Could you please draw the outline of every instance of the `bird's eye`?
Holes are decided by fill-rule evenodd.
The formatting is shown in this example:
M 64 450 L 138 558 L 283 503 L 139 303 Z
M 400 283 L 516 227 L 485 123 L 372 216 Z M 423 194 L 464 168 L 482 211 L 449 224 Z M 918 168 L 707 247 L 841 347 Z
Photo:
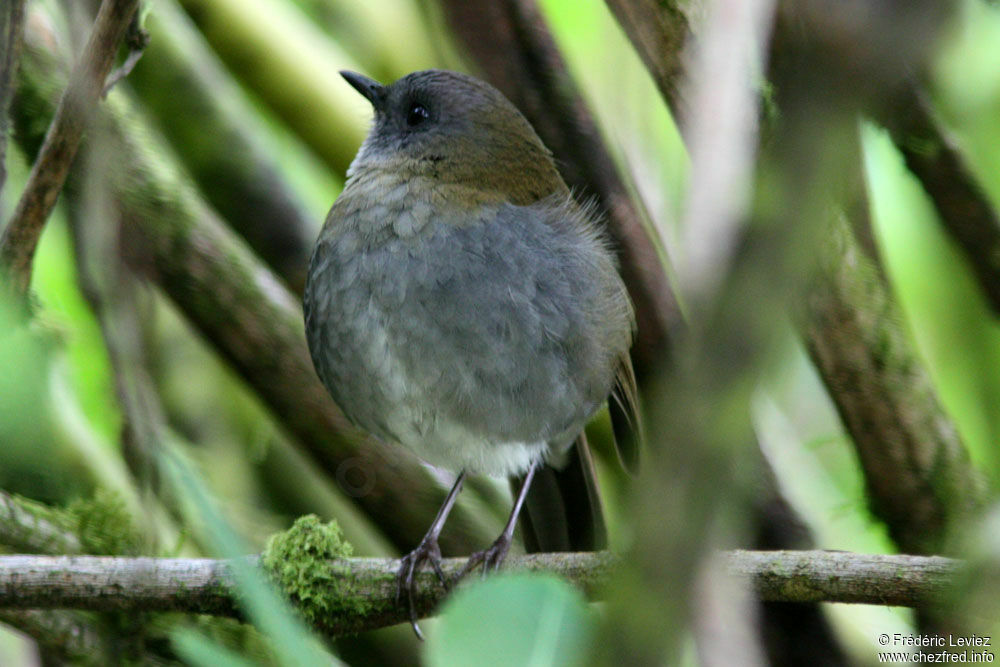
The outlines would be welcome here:
M 429 118 L 430 115 L 428 110 L 422 105 L 418 103 L 414 103 L 410 107 L 407 114 L 407 125 L 411 127 L 417 126 Z

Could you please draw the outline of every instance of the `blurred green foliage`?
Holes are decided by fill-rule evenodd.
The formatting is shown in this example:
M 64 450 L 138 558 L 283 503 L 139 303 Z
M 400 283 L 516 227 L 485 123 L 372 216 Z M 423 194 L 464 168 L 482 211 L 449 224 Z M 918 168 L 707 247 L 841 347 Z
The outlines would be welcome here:
M 14 306 L 5 302 L 0 302 L 0 336 L 0 366 L 5 370 L 0 375 L 0 396 L 4 397 L 0 404 L 0 436 L 5 442 L 13 444 L 18 454 L 30 461 L 35 452 L 29 451 L 39 444 L 38 424 L 44 421 L 44 409 L 46 397 L 46 380 L 48 373 L 48 351 L 36 332 L 19 326 L 19 315 Z
M 386 80 L 426 66 L 461 66 L 424 1 L 384 0 L 362 3 L 327 0 L 221 2 L 183 2 L 202 21 L 209 5 L 239 10 L 245 22 L 271 17 L 250 31 L 239 52 L 225 52 L 227 42 L 214 31 L 234 27 L 223 22 L 205 33 L 259 112 L 278 163 L 319 224 L 344 177 L 339 169 L 355 151 L 369 111 L 335 72 L 349 66 Z M 13 327 L 13 313 L 0 302 L 0 488 L 58 504 L 91 495 L 96 483 L 108 483 L 100 457 L 119 460 L 121 420 L 108 358 L 99 328 L 76 283 L 75 262 L 63 214 L 57 211 L 47 228 L 36 259 L 33 287 L 39 306 L 36 327 Z M 867 124 L 863 131 L 866 166 L 878 243 L 908 323 L 943 401 L 980 468 L 1000 487 L 1000 321 L 985 303 L 961 255 L 939 225 L 932 207 L 882 131 Z M 337 495 L 332 484 L 299 499 L 287 487 L 280 498 L 263 468 L 281 436 L 280 429 L 237 376 L 157 297 L 147 295 L 152 304 L 148 335 L 152 369 L 173 430 L 190 460 L 196 461 L 208 489 L 183 472 L 180 484 L 200 499 L 183 516 L 198 527 L 197 548 L 207 554 L 229 555 L 261 549 L 266 536 L 323 493 Z M 622 168 L 669 244 L 684 205 L 688 161 L 674 124 L 643 67 L 603 3 L 541 0 L 541 7 Z M 882 525 L 871 519 L 856 461 L 823 388 L 791 333 L 785 351 L 760 391 L 754 422 L 783 488 L 814 530 L 820 548 L 871 552 L 891 549 Z M 548 656 L 582 656 L 591 620 L 581 599 L 563 584 L 543 577 L 497 577 L 462 591 L 449 602 L 426 648 L 430 665 L 484 664 L 483 657 L 505 664 L 526 664 Z M 935 103 L 986 190 L 1000 201 L 1000 7 L 970 0 L 934 71 Z M 893 610 L 836 607 L 837 628 L 860 655 L 870 657 L 872 633 L 907 627 L 908 617 Z M 184 631 L 176 636 L 177 651 L 194 664 L 245 664 L 202 635 Z M 27 176 L 23 158 L 10 150 L 4 217 Z M 342 111 L 342 118 L 317 114 L 301 81 L 322 89 L 311 91 Z M 262 603 L 259 611 L 279 636 L 303 636 Z M 260 64 L 270 50 L 285 55 L 278 70 Z M 216 515 L 210 496 L 220 497 L 226 520 Z M 262 34 L 279 35 L 288 42 L 255 41 Z M 68 424 L 66 414 L 83 414 L 83 424 Z M 339 516 L 349 535 L 355 522 Z M 92 447 L 79 445 L 82 432 Z
M 240 608 L 250 621 L 266 638 L 277 664 L 283 667 L 309 667 L 320 664 L 337 664 L 337 660 L 326 651 L 320 640 L 307 630 L 300 618 L 267 582 L 261 571 L 241 557 L 249 551 L 247 545 L 228 523 L 199 475 L 182 456 L 175 452 L 166 451 L 161 454 L 161 466 L 168 476 L 168 481 L 184 501 L 181 510 L 189 525 L 196 526 L 203 531 L 207 553 L 214 557 L 231 559 L 229 566 L 240 593 Z M 173 639 L 182 651 L 190 651 L 193 658 L 199 661 L 218 649 L 221 662 L 233 658 L 230 651 L 213 645 L 205 635 L 201 641 L 178 626 Z
M 462 588 L 447 600 L 441 611 L 439 620 L 429 638 L 424 656 L 427 664 L 432 667 L 456 667 L 475 664 L 482 667 L 567 665 L 585 665 L 588 646 L 593 636 L 594 616 L 580 592 L 562 580 L 550 576 L 525 574 L 511 575 L 502 574 L 487 578 L 481 583 Z

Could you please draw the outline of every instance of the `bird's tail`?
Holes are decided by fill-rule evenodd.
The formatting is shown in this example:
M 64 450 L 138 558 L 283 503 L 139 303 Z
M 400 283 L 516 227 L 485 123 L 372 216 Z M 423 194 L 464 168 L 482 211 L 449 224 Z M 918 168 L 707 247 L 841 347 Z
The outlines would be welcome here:
M 582 432 L 567 453 L 560 468 L 546 463 L 537 470 L 520 516 L 522 535 L 525 547 L 529 553 L 542 552 L 591 551 L 607 547 L 607 531 L 593 461 L 585 436 Z M 511 480 L 515 489 L 520 488 L 523 478 Z

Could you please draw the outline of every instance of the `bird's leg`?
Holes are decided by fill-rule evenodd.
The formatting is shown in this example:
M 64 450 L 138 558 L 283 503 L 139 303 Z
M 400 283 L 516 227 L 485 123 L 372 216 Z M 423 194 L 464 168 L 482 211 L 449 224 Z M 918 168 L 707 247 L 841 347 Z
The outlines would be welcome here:
M 449 514 L 461 490 L 467 473 L 463 470 L 459 475 L 427 532 L 417 547 L 402 558 L 397 575 L 397 587 L 396 600 L 399 605 L 403 590 L 407 592 L 411 625 L 419 639 L 423 639 L 422 633 L 419 629 L 414 601 L 414 576 L 423 562 L 429 562 L 442 585 L 447 589 L 449 584 L 441 568 L 442 557 L 438 543 L 438 538 Z
M 482 562 L 484 578 L 491 569 L 496 571 L 504 560 L 512 542 L 517 520 L 539 463 L 533 463 L 526 473 L 525 478 L 515 501 L 509 518 L 502 533 L 489 548 L 471 555 L 462 570 L 457 576 L 456 581 L 462 578 Z

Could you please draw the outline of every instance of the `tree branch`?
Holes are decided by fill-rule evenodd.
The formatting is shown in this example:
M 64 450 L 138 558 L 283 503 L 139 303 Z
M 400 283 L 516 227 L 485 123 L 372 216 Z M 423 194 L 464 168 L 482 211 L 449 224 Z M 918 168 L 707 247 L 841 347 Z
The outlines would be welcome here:
M 872 20 L 858 21 L 857 7 L 837 6 L 815 0 L 777 3 L 779 17 L 769 52 L 770 102 L 776 104 L 781 116 L 766 129 L 758 169 L 755 215 L 737 251 L 728 280 L 731 288 L 718 305 L 719 317 L 704 329 L 702 347 L 712 347 L 696 373 L 705 389 L 696 394 L 676 394 L 684 388 L 684 377 L 670 377 L 664 388 L 665 405 L 679 405 L 689 412 L 702 411 L 697 421 L 684 414 L 650 417 L 666 431 L 685 434 L 685 447 L 698 451 L 713 446 L 711 421 L 739 420 L 723 410 L 737 404 L 744 411 L 748 395 L 737 385 L 751 377 L 765 347 L 768 322 L 782 295 L 788 296 L 812 270 L 806 258 L 812 259 L 831 205 L 842 202 L 845 182 L 857 179 L 857 163 L 845 148 L 856 132 L 856 114 L 869 110 L 915 69 L 921 69 L 950 5 L 923 1 L 907 4 L 907 11 L 864 15 Z M 664 44 L 679 43 L 702 3 L 658 3 L 651 0 L 608 0 L 609 4 L 627 4 L 632 16 L 647 16 L 645 22 L 622 20 L 623 27 L 651 70 L 673 111 L 682 119 L 686 117 L 670 67 L 658 71 L 656 63 L 676 63 L 676 55 L 657 52 Z M 676 563 L 686 565 L 683 554 L 667 561 L 663 553 L 675 546 L 677 535 L 666 536 L 662 514 L 655 525 L 639 518 L 637 560 L 642 583 L 615 597 L 622 606 L 665 609 L 682 583 L 675 581 Z M 867 394 L 867 403 L 841 396 L 838 385 L 827 384 L 832 398 L 861 428 L 874 412 L 892 411 L 908 400 L 905 384 L 883 387 L 893 398 L 874 392 Z M 659 628 L 656 641 L 620 623 L 608 637 L 607 657 L 653 645 L 660 656 L 666 633 Z M 877 329 L 854 343 L 866 349 L 864 364 L 853 358 L 837 360 L 862 375 L 878 370 L 865 364 L 879 358 Z M 685 505 L 685 522 L 693 523 L 691 511 L 702 517 L 701 498 L 682 496 L 676 484 L 650 493 L 646 502 L 662 504 L 663 495 L 690 500 L 694 511 Z M 926 402 L 928 420 L 947 430 L 951 422 L 936 403 Z M 673 458 L 649 477 L 663 477 L 686 461 Z M 923 436 L 909 420 L 898 425 L 916 441 Z M 916 369 L 920 363 L 910 349 L 899 347 L 908 354 L 899 360 Z M 721 473 L 698 484 L 699 494 L 709 484 L 729 481 Z M 639 29 L 656 25 L 665 33 L 646 39 Z M 961 468 L 944 473 L 961 485 Z M 727 368 L 713 369 L 712 356 L 725 361 Z M 846 346 L 831 350 L 835 354 L 857 354 Z M 682 128 L 682 135 L 688 140 L 691 128 Z M 660 561 L 668 562 L 674 569 L 665 571 Z M 886 520 L 903 519 L 897 513 Z M 878 438 L 871 437 L 873 452 Z
M 6 181 L 6 153 L 8 130 L 8 117 L 10 101 L 14 88 L 15 74 L 22 46 L 24 22 L 24 0 L 8 0 L 0 12 L 0 196 Z
M 969 170 L 954 141 L 934 115 L 927 95 L 910 82 L 891 105 L 882 120 L 902 154 L 909 170 L 918 178 L 931 199 L 944 227 L 964 251 L 980 287 L 995 312 L 1000 314 L 1000 218 L 983 190 Z
M 244 92 L 182 10 L 173 2 L 159 2 L 147 21 L 155 38 L 128 80 L 147 108 L 155 115 L 160 127 L 212 206 L 243 236 L 255 251 L 297 294 L 302 292 L 310 253 L 319 220 L 310 221 L 305 206 L 284 177 L 281 163 L 261 138 L 266 131 Z
M 762 600 L 773 602 L 831 602 L 916 607 L 940 600 L 956 583 L 965 563 L 951 558 L 903 555 L 873 555 L 823 551 L 735 551 L 727 554 L 727 569 L 730 574 L 750 578 L 753 589 Z
M 138 7 L 138 0 L 103 0 L 85 48 L 71 75 L 68 85 L 60 100 L 42 146 L 29 175 L 28 181 L 10 221 L 0 238 L 0 274 L 10 282 L 9 288 L 16 297 L 23 299 L 29 287 L 34 253 L 43 228 L 61 191 L 85 130 L 89 124 L 96 108 L 120 41 Z
M 894 299 L 875 263 L 860 163 L 855 147 L 845 153 L 841 168 L 813 180 L 843 181 L 839 195 L 848 209 L 854 233 L 833 225 L 834 239 L 821 243 L 822 266 L 799 329 L 860 457 L 874 511 L 885 523 L 903 551 L 934 554 L 944 543 L 949 522 L 975 506 L 983 486 L 948 415 L 944 411 L 905 331 Z M 800 88 L 807 92 L 780 110 L 785 127 L 799 121 L 806 132 L 820 120 L 836 112 L 847 115 L 877 107 L 894 88 L 875 81 L 903 81 L 890 68 L 934 41 L 930 37 L 915 44 L 902 25 L 887 28 L 887 38 L 905 45 L 887 54 L 860 47 L 872 40 L 836 32 L 852 25 L 820 3 L 780 3 L 782 12 L 771 51 L 772 79 L 781 94 Z M 907 161 L 915 172 L 935 170 L 937 198 L 953 218 L 973 212 L 967 226 L 976 230 L 981 258 L 1000 247 L 1000 228 L 978 189 L 970 191 L 968 176 L 912 89 L 891 107 L 897 142 L 910 145 Z M 677 84 L 679 56 L 665 50 L 686 42 L 696 6 L 640 0 L 606 0 L 655 79 L 674 113 L 684 117 Z M 937 22 L 921 23 L 923 14 L 937 15 L 928 5 L 900 17 L 904 24 L 920 26 L 921 33 L 933 34 Z M 876 76 L 859 89 L 856 72 L 868 70 Z M 795 167 L 804 175 L 811 167 L 805 164 Z M 826 89 L 823 100 L 810 91 Z M 805 111 L 793 116 L 795 104 Z M 954 194 L 942 188 L 958 185 Z M 796 187 L 807 187 L 803 177 Z M 845 135 L 851 128 L 836 128 Z
M 860 459 L 873 512 L 884 521 L 899 548 L 912 553 L 938 553 L 947 549 L 948 534 L 984 500 L 985 481 L 972 465 L 967 452 L 950 420 L 946 417 L 929 377 L 918 360 L 890 291 L 873 260 L 858 245 L 849 226 L 839 220 L 831 226 L 831 235 L 821 244 L 822 257 L 799 324 L 811 357 L 829 390 Z M 867 219 L 867 209 L 854 205 L 852 213 Z
M 681 93 L 681 80 L 684 73 L 684 50 L 690 38 L 692 16 L 699 8 L 699 3 L 658 2 L 654 0 L 605 0 L 608 6 L 623 29 L 652 77 L 675 119 L 686 118 L 687 114 Z
M 83 609 L 93 611 L 144 611 L 177 612 L 239 617 L 239 597 L 228 561 L 208 559 L 134 558 L 81 556 L 52 557 L 3 555 L 0 559 L 0 609 Z M 726 572 L 749 580 L 760 600 L 780 602 L 839 602 L 912 607 L 941 599 L 958 580 L 965 563 L 947 558 L 817 551 L 732 551 L 723 553 Z M 408 609 L 396 603 L 396 574 L 400 561 L 392 559 L 354 558 L 331 561 L 329 573 L 314 584 L 323 588 L 321 595 L 335 597 L 335 605 L 319 628 L 332 635 L 375 629 L 408 621 Z M 602 591 L 619 559 L 608 552 L 536 554 L 508 558 L 505 570 L 519 572 L 543 572 L 558 575 L 579 587 L 592 600 L 603 599 Z M 428 615 L 447 593 L 431 571 L 418 573 L 416 600 L 420 616 Z M 450 558 L 441 564 L 446 577 L 453 578 L 465 564 L 465 558 Z M 257 566 L 258 557 L 247 557 Z
M 38 503 L 0 491 L 0 544 L 16 551 L 31 553 L 78 553 L 82 550 L 80 540 L 75 534 L 50 520 L 47 515 L 51 515 L 52 511 Z

